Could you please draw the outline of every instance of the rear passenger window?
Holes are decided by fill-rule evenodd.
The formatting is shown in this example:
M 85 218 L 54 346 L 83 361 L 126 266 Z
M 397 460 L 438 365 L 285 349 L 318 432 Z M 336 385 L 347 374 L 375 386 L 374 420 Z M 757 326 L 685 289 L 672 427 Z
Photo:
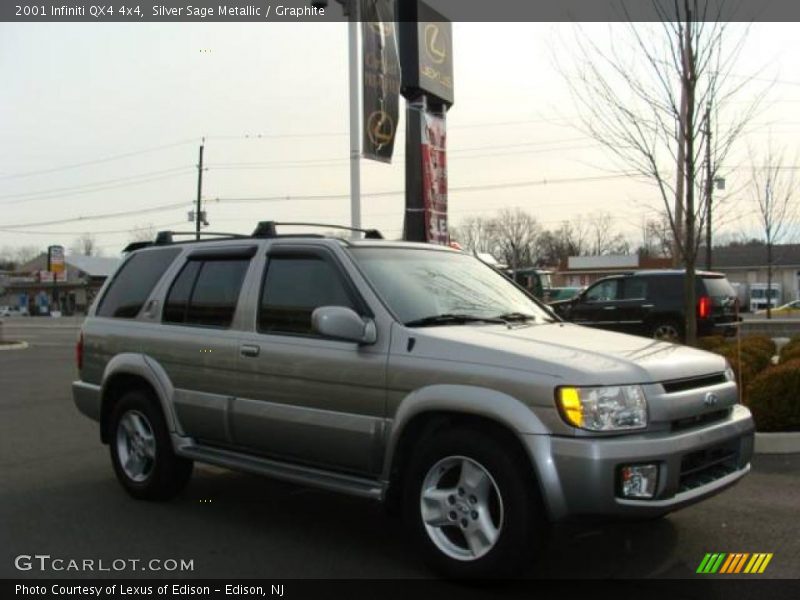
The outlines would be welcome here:
M 96 314 L 101 317 L 130 318 L 136 317 L 158 281 L 175 258 L 181 252 L 178 248 L 148 250 L 132 254 L 115 275 L 108 289 L 99 303 Z
M 645 279 L 641 277 L 633 277 L 625 280 L 624 282 L 623 295 L 623 299 L 645 299 L 647 296 L 647 283 Z
M 258 319 L 259 330 L 263 332 L 272 332 L 312 334 L 311 315 L 313 310 L 321 306 L 343 306 L 358 311 L 334 265 L 320 257 L 310 256 L 288 257 L 274 256 L 270 258 L 263 286 Z
M 173 283 L 165 303 L 163 318 L 165 322 L 217 327 L 229 327 L 232 322 L 245 274 L 250 263 L 250 259 L 237 259 L 233 260 L 189 260 Z

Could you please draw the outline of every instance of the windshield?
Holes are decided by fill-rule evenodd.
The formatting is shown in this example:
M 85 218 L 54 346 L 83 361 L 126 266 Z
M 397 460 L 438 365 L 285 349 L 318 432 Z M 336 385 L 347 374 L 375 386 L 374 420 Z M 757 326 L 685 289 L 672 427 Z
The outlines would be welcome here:
M 551 316 L 504 276 L 474 257 L 465 254 L 435 250 L 363 247 L 348 249 L 387 305 L 404 324 L 442 315 L 456 315 L 486 318 L 521 318 L 530 317 L 539 322 L 554 320 Z

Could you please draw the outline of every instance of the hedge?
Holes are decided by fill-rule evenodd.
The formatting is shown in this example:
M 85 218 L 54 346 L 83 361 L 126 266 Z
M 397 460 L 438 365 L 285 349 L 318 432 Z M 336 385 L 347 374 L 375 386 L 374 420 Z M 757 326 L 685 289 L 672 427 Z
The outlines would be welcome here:
M 754 377 L 747 389 L 747 405 L 753 414 L 757 430 L 765 432 L 784 431 L 800 431 L 800 359 L 795 359 L 782 364 L 770 367 Z
M 794 337 L 781 349 L 780 356 L 780 362 L 783 363 L 800 358 L 800 337 Z

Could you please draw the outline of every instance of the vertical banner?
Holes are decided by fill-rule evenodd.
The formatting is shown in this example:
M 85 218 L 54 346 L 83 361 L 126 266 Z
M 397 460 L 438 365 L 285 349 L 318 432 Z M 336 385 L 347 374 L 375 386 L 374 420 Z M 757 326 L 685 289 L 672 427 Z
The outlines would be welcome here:
M 400 66 L 392 0 L 361 0 L 362 38 L 362 79 L 363 83 L 362 130 L 362 146 L 364 158 L 387 162 L 391 162 L 398 120 L 400 83 Z
M 421 128 L 422 193 L 426 238 L 426 242 L 444 245 L 449 243 L 447 211 L 447 175 L 446 152 L 446 122 L 444 113 L 438 114 L 424 110 L 419 113 L 422 119 Z

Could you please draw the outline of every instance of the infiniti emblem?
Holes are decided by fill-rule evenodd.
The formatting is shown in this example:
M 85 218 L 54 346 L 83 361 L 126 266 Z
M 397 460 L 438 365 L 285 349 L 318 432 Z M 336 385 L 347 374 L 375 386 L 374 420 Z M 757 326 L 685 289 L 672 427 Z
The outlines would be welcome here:
M 719 400 L 718 396 L 711 392 L 710 392 L 705 395 L 704 400 L 704 404 L 709 407 L 716 406 Z

